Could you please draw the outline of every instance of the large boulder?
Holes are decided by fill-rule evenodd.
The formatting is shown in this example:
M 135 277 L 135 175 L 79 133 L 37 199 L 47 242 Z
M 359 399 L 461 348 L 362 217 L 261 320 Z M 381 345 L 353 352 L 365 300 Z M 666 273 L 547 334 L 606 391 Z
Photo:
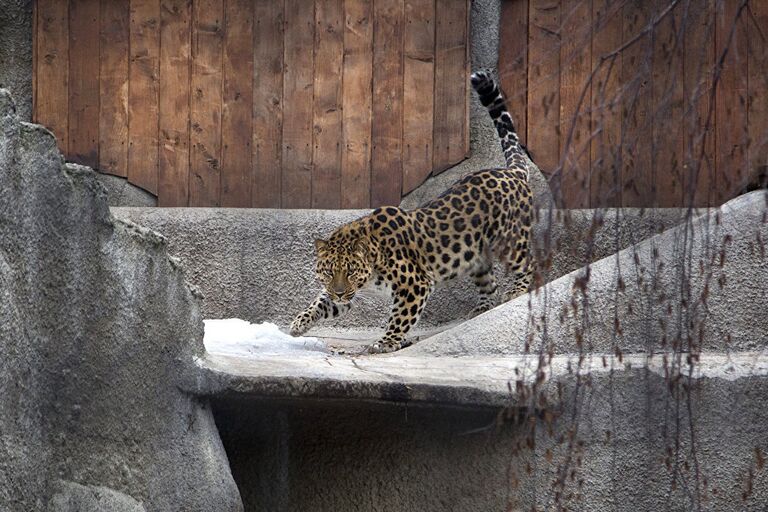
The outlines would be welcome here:
M 156 233 L 110 217 L 105 191 L 89 168 L 65 168 L 53 135 L 41 126 L 20 122 L 8 91 L 0 90 L 0 390 L 0 509 L 16 511 L 57 510 L 57 503 L 79 503 L 90 498 L 77 485 L 91 488 L 136 510 L 136 503 L 148 511 L 237 511 L 243 509 L 208 404 L 184 391 L 196 377 L 194 358 L 202 353 L 203 327 L 196 298 L 185 282 L 181 269 L 167 254 L 165 239 Z

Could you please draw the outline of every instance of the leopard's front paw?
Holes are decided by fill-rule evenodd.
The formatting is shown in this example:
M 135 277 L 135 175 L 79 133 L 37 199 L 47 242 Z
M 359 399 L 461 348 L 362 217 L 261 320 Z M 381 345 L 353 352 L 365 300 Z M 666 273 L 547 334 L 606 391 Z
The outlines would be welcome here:
M 396 351 L 409 346 L 413 343 L 405 341 L 393 340 L 389 340 L 385 338 L 378 341 L 369 346 L 368 351 L 372 354 L 387 353 Z
M 309 315 L 305 312 L 303 312 L 296 316 L 296 317 L 290 325 L 289 330 L 290 334 L 295 337 L 300 336 L 307 332 L 311 326 L 311 321 Z

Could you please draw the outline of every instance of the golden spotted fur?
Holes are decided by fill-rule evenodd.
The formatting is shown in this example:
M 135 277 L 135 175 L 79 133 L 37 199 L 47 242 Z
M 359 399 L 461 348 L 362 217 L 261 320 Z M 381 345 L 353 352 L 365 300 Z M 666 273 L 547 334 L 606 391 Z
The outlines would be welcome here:
M 519 141 L 503 98 L 494 81 L 487 74 L 477 73 L 472 75 L 472 84 L 494 121 L 506 159 L 506 168 L 482 170 L 464 176 L 436 199 L 416 209 L 408 211 L 395 207 L 376 208 L 371 214 L 340 227 L 326 240 L 316 240 L 317 260 L 317 276 L 325 288 L 306 310 L 298 314 L 289 329 L 292 335 L 301 335 L 321 318 L 333 318 L 347 311 L 356 292 L 367 285 L 388 290 L 394 302 L 385 335 L 370 347 L 370 352 L 390 352 L 406 346 L 406 333 L 416 324 L 428 298 L 437 283 L 466 275 L 472 276 L 481 297 L 475 313 L 490 309 L 498 303 L 497 287 L 492 267 L 494 257 L 505 263 L 514 274 L 514 284 L 507 299 L 528 292 L 532 279 L 532 264 L 529 246 L 532 212 L 532 195 L 528 184 L 529 160 L 526 148 Z

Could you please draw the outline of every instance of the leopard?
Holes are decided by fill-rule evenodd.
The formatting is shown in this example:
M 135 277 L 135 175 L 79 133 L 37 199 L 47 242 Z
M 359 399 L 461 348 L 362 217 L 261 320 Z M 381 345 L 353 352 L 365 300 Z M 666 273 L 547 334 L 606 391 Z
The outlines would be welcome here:
M 480 314 L 499 305 L 500 299 L 493 263 L 498 259 L 513 275 L 512 286 L 502 300 L 508 300 L 529 292 L 533 281 L 533 260 L 531 248 L 533 197 L 529 184 L 532 162 L 530 153 L 517 134 L 503 94 L 495 80 L 489 73 L 481 71 L 471 74 L 471 84 L 493 121 L 505 159 L 505 166 L 474 171 L 463 176 L 436 198 L 410 211 L 396 206 L 381 206 L 369 214 L 339 227 L 326 239 L 315 239 L 316 276 L 323 289 L 306 309 L 298 313 L 288 329 L 292 336 L 301 336 L 320 320 L 335 318 L 350 310 L 354 296 L 361 290 L 372 288 L 389 294 L 392 304 L 385 334 L 367 348 L 372 354 L 392 352 L 410 345 L 406 335 L 417 323 L 431 294 L 438 284 L 469 275 L 478 289 L 479 301 L 471 314 Z

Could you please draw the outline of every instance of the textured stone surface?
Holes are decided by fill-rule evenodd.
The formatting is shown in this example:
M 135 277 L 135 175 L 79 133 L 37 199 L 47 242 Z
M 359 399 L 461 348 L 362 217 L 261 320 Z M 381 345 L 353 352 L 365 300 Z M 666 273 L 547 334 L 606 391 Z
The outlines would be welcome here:
M 580 380 L 564 375 L 550 383 L 551 394 L 561 393 L 561 399 L 549 407 L 548 413 L 513 419 L 513 411 L 485 408 L 420 407 L 413 404 L 389 405 L 361 402 L 304 400 L 296 401 L 247 399 L 238 395 L 223 396 L 213 402 L 218 425 L 247 510 L 334 512 L 412 510 L 443 512 L 482 510 L 490 512 L 553 510 L 558 494 L 570 510 L 595 512 L 680 511 L 697 509 L 717 511 L 763 511 L 768 498 L 768 471 L 758 469 L 756 449 L 762 447 L 764 457 L 768 415 L 764 402 L 768 387 L 765 375 L 750 376 L 748 372 L 726 378 L 717 375 L 686 381 L 690 395 L 671 384 L 664 374 L 618 364 L 612 372 L 610 366 Z M 561 475 L 569 476 L 563 492 L 554 484 Z
M 18 114 L 24 120 L 30 120 L 32 112 L 32 12 L 33 0 L 0 0 L 0 88 L 9 89 L 17 101 Z
M 146 191 L 129 183 L 126 178 L 95 172 L 94 176 L 104 188 L 107 194 L 107 202 L 110 207 L 118 207 L 122 206 L 133 207 L 153 207 L 157 206 L 157 198 L 153 195 Z M 85 167 L 78 164 L 72 163 L 65 163 L 67 169 L 75 170 Z
M 138 502 L 131 497 L 108 488 L 95 486 L 85 486 L 71 482 L 59 481 L 54 484 L 54 493 L 49 505 L 49 512 L 145 512 L 145 508 Z
M 197 377 L 193 357 L 202 352 L 202 323 L 195 297 L 184 281 L 181 269 L 167 256 L 165 239 L 146 229 L 111 218 L 103 188 L 88 168 L 65 168 L 53 135 L 41 126 L 20 123 L 8 92 L 0 89 L 0 355 L 0 504 L 15 512 L 44 510 L 52 497 L 52 481 L 64 480 L 87 486 L 112 489 L 141 502 L 147 511 L 240 511 L 241 504 L 207 403 L 179 389 Z
M 112 208 L 113 215 L 155 229 L 167 237 L 170 251 L 184 262 L 188 278 L 204 295 L 202 309 L 206 318 L 243 318 L 252 322 L 270 321 L 286 327 L 295 314 L 308 304 L 320 288 L 315 280 L 313 239 L 327 235 L 338 226 L 368 212 L 363 211 L 278 210 L 246 209 Z M 568 212 L 543 210 L 536 231 L 537 246 L 552 257 L 552 269 L 547 272 L 547 279 L 558 277 L 652 235 L 680 221 L 686 213 L 682 210 L 627 210 L 620 211 L 579 210 Z M 438 289 L 429 301 L 420 325 L 428 329 L 463 319 L 476 304 L 477 296 L 474 286 L 468 279 L 462 279 Z M 334 323 L 328 322 L 321 325 L 330 329 L 346 328 L 379 329 L 384 327 L 390 306 L 386 297 L 370 297 L 359 300 L 351 312 Z M 509 279 L 501 279 L 501 290 L 509 286 Z

